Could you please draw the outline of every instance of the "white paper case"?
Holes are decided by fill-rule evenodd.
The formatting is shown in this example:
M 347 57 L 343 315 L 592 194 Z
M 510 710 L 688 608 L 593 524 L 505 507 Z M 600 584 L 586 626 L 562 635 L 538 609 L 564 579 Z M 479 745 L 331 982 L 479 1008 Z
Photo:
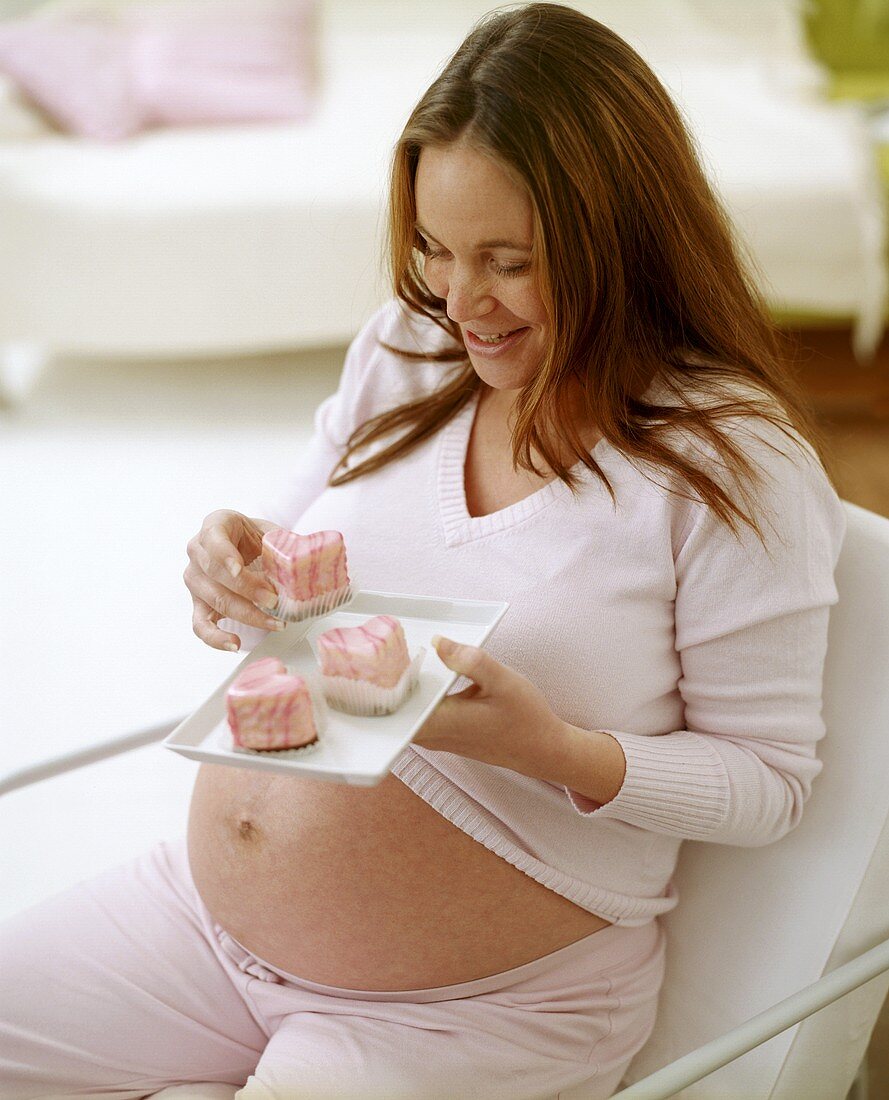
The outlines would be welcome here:
M 311 698 L 314 722 L 317 734 L 316 740 L 304 746 L 282 749 L 254 749 L 237 745 L 227 721 L 224 724 L 222 741 L 227 741 L 224 746 L 235 752 L 250 755 L 279 758 L 300 757 L 316 750 L 319 746 L 328 723 L 329 714 L 323 691 L 317 677 L 301 676 L 305 681 Z M 288 668 L 288 673 L 295 674 Z
M 306 619 L 325 615 L 351 601 L 354 593 L 353 586 L 350 584 L 305 601 L 296 600 L 278 593 L 279 597 L 278 602 L 269 612 L 271 616 L 289 622 L 298 622 Z
M 344 677 L 319 675 L 318 679 L 328 703 L 333 708 L 346 713 L 363 716 L 385 715 L 396 711 L 416 687 L 426 650 L 420 648 L 396 685 L 390 688 L 384 688 L 366 681 L 355 680 Z

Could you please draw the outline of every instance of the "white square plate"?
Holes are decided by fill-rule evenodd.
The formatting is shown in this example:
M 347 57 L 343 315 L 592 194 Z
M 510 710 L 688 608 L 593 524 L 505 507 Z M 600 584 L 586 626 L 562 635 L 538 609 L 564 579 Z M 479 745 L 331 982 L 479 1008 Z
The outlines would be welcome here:
M 184 720 L 163 742 L 167 748 L 198 761 L 307 776 L 317 779 L 369 786 L 379 783 L 388 773 L 392 763 L 459 677 L 438 659 L 430 640 L 438 633 L 462 643 L 482 647 L 507 609 L 508 603 L 415 596 L 359 590 L 350 604 L 319 618 L 288 625 L 287 630 L 270 633 L 197 710 Z M 276 657 L 298 675 L 311 675 L 317 667 L 310 644 L 319 633 L 332 628 L 355 626 L 378 614 L 389 614 L 401 620 L 411 656 L 421 647 L 426 650 L 416 689 L 394 714 L 369 717 L 353 716 L 328 708 L 327 724 L 316 747 L 303 754 L 249 753 L 235 750 L 225 714 L 225 695 L 230 684 L 250 662 L 265 657 Z

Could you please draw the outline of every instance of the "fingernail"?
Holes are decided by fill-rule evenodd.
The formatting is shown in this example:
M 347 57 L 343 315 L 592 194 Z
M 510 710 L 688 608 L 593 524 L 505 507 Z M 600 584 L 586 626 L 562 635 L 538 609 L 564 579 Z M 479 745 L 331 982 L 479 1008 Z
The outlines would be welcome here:
M 239 647 L 234 643 L 229 642 L 224 644 L 223 648 L 228 651 L 232 652 L 236 652 Z
M 447 639 L 439 635 L 435 635 L 431 640 L 431 644 L 440 654 L 447 655 L 454 649 L 454 643 Z
M 259 605 L 266 609 L 270 609 L 276 606 L 278 602 L 277 594 L 269 592 L 261 592 L 259 595 Z
M 279 620 L 274 619 L 270 619 L 266 621 L 269 628 L 270 629 L 279 631 L 285 629 L 287 624 Z
M 241 564 L 234 559 L 230 558 L 226 562 L 228 570 L 233 577 L 237 577 L 241 570 Z

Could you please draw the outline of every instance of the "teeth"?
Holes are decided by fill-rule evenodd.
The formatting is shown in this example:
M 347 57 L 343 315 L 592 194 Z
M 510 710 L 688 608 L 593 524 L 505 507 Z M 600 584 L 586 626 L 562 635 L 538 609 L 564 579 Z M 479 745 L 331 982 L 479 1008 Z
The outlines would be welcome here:
M 483 342 L 490 343 L 496 343 L 508 336 L 511 333 L 501 333 L 496 335 L 482 336 L 476 334 L 477 338 Z

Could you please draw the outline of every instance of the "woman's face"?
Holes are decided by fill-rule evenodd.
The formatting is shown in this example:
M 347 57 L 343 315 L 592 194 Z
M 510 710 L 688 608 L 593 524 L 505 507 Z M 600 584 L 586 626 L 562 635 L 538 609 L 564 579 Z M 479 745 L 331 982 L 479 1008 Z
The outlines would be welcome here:
M 472 366 L 483 381 L 497 390 L 516 390 L 528 384 L 539 367 L 550 339 L 548 320 L 531 265 L 533 219 L 530 197 L 493 159 L 461 143 L 445 147 L 424 147 L 419 158 L 416 180 L 417 230 L 426 245 L 425 280 L 431 293 L 447 302 L 447 315 L 459 325 Z

